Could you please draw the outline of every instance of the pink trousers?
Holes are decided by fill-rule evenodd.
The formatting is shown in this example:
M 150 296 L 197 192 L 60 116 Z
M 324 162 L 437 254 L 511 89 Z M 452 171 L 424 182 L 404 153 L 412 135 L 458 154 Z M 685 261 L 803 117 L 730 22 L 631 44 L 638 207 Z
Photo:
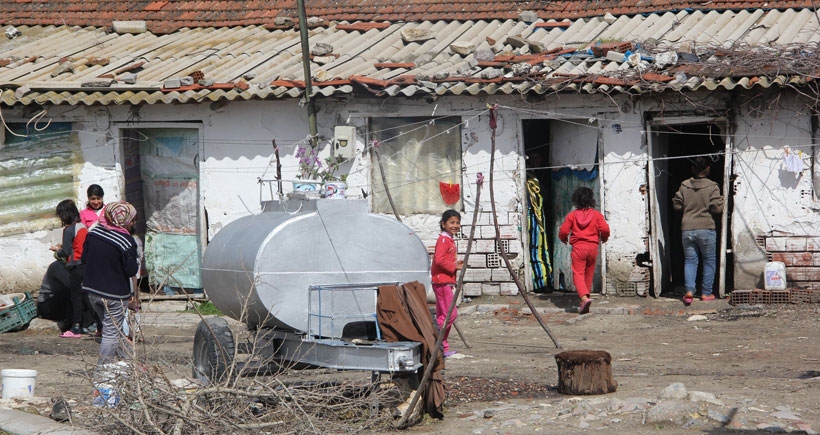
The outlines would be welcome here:
M 447 315 L 447 312 L 453 299 L 454 293 L 454 284 L 434 284 L 432 285 L 436 298 L 436 321 L 444 338 L 442 342 L 444 352 L 449 351 L 448 339 L 449 333 L 453 323 L 456 319 L 458 315 L 456 306 L 454 308 L 448 323 L 445 327 L 443 326 Z
M 598 244 L 586 243 L 581 242 L 572 245 L 571 258 L 571 266 L 573 281 L 577 294 L 581 298 L 590 294 L 592 287 L 598 253 Z

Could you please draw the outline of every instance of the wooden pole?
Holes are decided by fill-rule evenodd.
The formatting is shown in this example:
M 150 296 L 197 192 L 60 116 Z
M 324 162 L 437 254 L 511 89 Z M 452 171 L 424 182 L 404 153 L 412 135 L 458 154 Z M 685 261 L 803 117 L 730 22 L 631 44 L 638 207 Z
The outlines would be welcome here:
M 378 142 L 374 142 L 372 149 L 375 157 L 377 160 L 384 189 L 393 212 L 396 219 L 401 223 L 401 219 L 391 194 L 388 186 L 378 150 Z M 460 338 L 467 348 L 471 347 L 459 327 L 458 327 L 454 321 L 453 326 Z M 468 250 L 464 260 L 465 264 L 469 255 L 469 251 L 474 234 L 474 231 L 469 238 L 467 250 Z M 480 194 L 480 184 L 479 184 L 477 200 Z M 475 228 L 476 222 L 474 215 L 473 228 Z M 463 268 L 460 281 L 463 282 Z M 457 296 L 453 298 L 456 300 Z
M 561 348 L 559 343 L 539 314 L 526 293 L 524 287 L 518 278 L 514 271 L 501 242 L 496 207 L 496 202 L 494 196 L 494 165 L 496 146 L 496 106 L 490 107 L 490 124 L 492 132 L 491 141 L 489 188 L 492 211 L 493 222 L 495 231 L 495 239 L 500 251 L 500 255 L 503 259 L 510 275 L 517 287 L 520 294 L 541 326 L 553 342 L 556 348 Z
M 390 205 L 396 219 L 401 223 L 401 219 L 389 189 L 384 170 L 380 157 L 378 150 L 378 142 L 374 140 L 372 150 L 377 161 L 384 189 Z
M 421 380 L 419 382 L 419 387 L 416 391 L 407 409 L 402 417 L 394 426 L 398 428 L 405 428 L 411 415 L 413 415 L 415 409 L 419 404 L 419 399 L 427 387 L 435 364 L 433 363 L 438 357 L 443 340 L 444 334 L 439 333 L 436 343 Z M 466 265 L 475 231 L 477 221 L 478 209 L 478 200 L 480 197 L 480 189 L 483 182 L 483 174 L 477 173 L 477 179 L 476 212 L 474 213 L 470 236 L 468 243 L 467 251 L 464 262 Z M 458 299 L 462 286 L 464 274 L 466 268 L 462 268 L 457 287 L 445 318 L 444 325 L 448 323 Z M 465 342 L 465 346 L 470 347 L 463 338 L 461 339 Z M 454 322 L 453 326 L 458 330 Z

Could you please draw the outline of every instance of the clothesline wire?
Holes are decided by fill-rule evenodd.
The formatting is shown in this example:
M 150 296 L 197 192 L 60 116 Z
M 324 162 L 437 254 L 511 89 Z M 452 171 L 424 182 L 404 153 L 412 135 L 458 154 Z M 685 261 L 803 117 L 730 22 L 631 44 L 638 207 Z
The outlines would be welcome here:
M 636 163 L 644 163 L 648 160 L 645 158 L 628 159 L 609 162 L 587 163 L 542 166 L 536 167 L 527 167 L 526 170 L 553 170 L 579 168 L 592 168 L 599 165 L 603 166 Z M 486 160 L 462 167 L 464 169 L 461 174 L 462 179 L 473 179 L 477 173 L 488 166 L 490 160 Z M 427 181 L 436 181 L 447 175 L 455 176 L 457 173 L 441 174 L 434 177 L 419 177 L 403 182 L 390 184 L 390 188 L 400 188 Z M 680 159 L 689 159 L 701 156 L 708 157 L 715 156 L 717 153 L 702 153 L 700 154 L 691 154 L 680 156 L 668 156 L 653 158 L 654 161 L 664 161 Z M 384 193 L 384 189 L 375 184 L 371 185 L 347 185 L 349 189 L 371 188 L 371 193 L 379 194 Z M 496 170 L 496 174 L 508 174 L 513 175 L 517 172 L 521 172 L 522 168 L 504 170 Z M 752 152 L 761 152 L 759 150 L 736 151 L 731 154 L 738 154 Z M 355 172 L 366 171 L 366 168 Z
M 551 110 L 547 111 L 539 111 L 509 106 L 499 105 L 498 107 L 513 112 L 539 115 L 544 116 L 543 120 L 569 124 L 592 129 L 604 128 L 596 123 L 602 119 L 598 117 L 585 117 L 581 115 L 560 112 Z M 457 111 L 444 115 L 377 131 L 368 131 L 369 135 L 395 130 L 399 130 L 416 125 L 422 126 L 438 120 L 468 115 L 473 119 L 487 113 L 489 109 L 471 109 L 462 111 Z M 229 139 L 206 139 L 202 141 L 203 145 L 215 144 L 236 145 L 249 145 L 270 146 L 270 139 Z M 99 133 L 80 130 L 69 130 L 51 133 L 41 131 L 45 130 L 47 126 L 34 129 L 40 133 L 35 136 L 46 138 L 50 135 L 61 135 L 67 132 L 80 133 L 87 135 L 96 135 L 105 137 L 106 133 Z M 704 136 L 715 136 L 715 133 L 704 133 L 677 131 L 663 131 L 657 130 L 653 133 L 669 135 Z M 806 139 L 806 136 L 789 136 L 753 135 L 745 134 L 744 138 L 770 138 L 779 140 L 800 139 Z M 640 121 L 618 120 L 607 119 L 613 124 L 624 126 L 634 125 L 642 128 L 644 124 Z M 276 138 L 278 145 L 292 145 L 304 143 L 305 138 L 293 139 L 286 139 Z M 12 135 L 24 137 L 26 136 L 12 131 L 4 117 L 0 108 L 0 120 Z M 18 122 L 18 124 L 30 123 L 43 115 L 42 111 L 24 122 Z M 399 134 L 385 139 L 381 142 L 397 139 L 403 135 Z M 587 123 L 574 120 L 587 118 Z M 411 116 L 406 118 L 416 118 L 421 116 Z M 414 132 L 414 128 L 404 134 Z M 132 129 L 140 129 L 137 125 Z M 500 118 L 505 114 L 500 112 Z M 641 129 L 641 133 L 645 133 L 645 130 Z M 672 126 L 677 124 L 668 124 Z
M 788 146 L 794 148 L 804 148 L 818 145 L 813 143 L 804 144 L 799 142 L 789 143 L 782 143 L 787 140 L 811 140 L 804 136 L 777 136 L 744 134 L 732 136 L 736 138 L 747 139 L 770 139 L 779 143 L 767 145 L 781 147 Z M 201 142 L 204 146 L 213 145 L 245 145 L 267 147 L 271 147 L 271 139 L 254 140 L 250 139 L 237 140 L 229 139 L 204 139 L 200 141 L 197 138 L 197 142 Z M 73 129 L 56 132 L 45 132 L 30 136 L 22 135 L 12 131 L 13 135 L 20 137 L 29 137 L 39 139 L 48 139 L 65 135 L 69 133 L 75 133 L 90 136 L 107 137 L 106 133 L 100 133 Z M 691 137 L 696 136 L 712 137 L 718 136 L 722 138 L 722 134 L 675 131 L 656 131 L 652 132 L 661 135 L 675 135 Z M 306 143 L 305 138 L 281 140 L 277 138 L 276 142 L 279 147 L 297 146 Z M 413 130 L 384 139 L 392 141 L 416 130 Z M 110 145 L 102 144 L 87 148 L 102 148 Z M 364 151 L 368 151 L 371 144 L 366 144 Z M 480 114 L 474 116 L 469 119 L 476 119 Z M 329 143 L 330 139 L 326 139 L 324 143 Z M 597 129 L 602 127 L 591 126 Z M 125 139 L 121 135 L 119 139 Z M 142 142 L 146 140 L 136 140 Z
M 370 132 L 371 134 L 381 132 L 387 132 L 395 130 L 400 130 L 399 134 L 384 139 L 381 143 L 390 142 L 395 141 L 402 137 L 413 133 L 421 129 L 426 127 L 437 120 L 445 119 L 455 117 L 452 115 L 431 118 L 393 128 L 387 128 Z M 472 116 L 428 138 L 423 139 L 420 143 L 431 141 L 441 135 L 450 133 L 455 128 L 459 128 L 473 120 L 488 112 L 488 110 L 481 110 L 476 113 L 475 109 L 465 113 L 471 113 Z M 689 159 L 700 156 L 713 157 L 723 155 L 724 151 L 722 149 L 720 152 L 712 153 L 693 154 L 674 156 L 664 156 L 652 158 L 657 161 L 686 158 Z M 555 165 L 535 167 L 527 167 L 526 169 L 538 170 L 587 167 L 595 165 L 590 163 L 578 163 L 574 164 Z M 401 185 L 407 185 L 426 180 L 431 180 L 446 176 L 454 176 L 458 174 L 455 172 L 431 175 L 423 170 L 425 176 L 408 181 Z M 625 164 L 637 162 L 646 162 L 646 156 L 634 159 L 616 159 L 613 161 L 607 161 L 598 163 L 604 165 Z M 299 140 L 290 141 L 286 140 L 284 141 L 277 140 L 277 147 L 283 142 L 286 145 L 290 145 L 296 147 L 309 143 L 309 136 Z M 469 166 L 462 165 L 462 173 L 467 174 L 471 168 L 484 167 L 490 161 L 477 162 Z M 35 130 L 40 131 L 45 130 L 48 126 L 48 124 L 40 129 L 36 126 L 38 119 L 45 115 L 45 111 L 42 111 L 30 119 L 27 123 L 28 124 L 36 120 L 35 125 Z M 669 132 L 660 132 L 658 133 L 677 134 L 692 136 L 700 135 L 713 136 L 713 134 L 709 133 Z M 814 144 L 801 145 L 789 144 L 780 146 L 787 146 L 799 150 L 803 148 L 813 147 Z M 417 161 L 411 160 L 403 156 L 399 156 L 404 160 L 410 163 L 412 168 L 418 170 L 422 169 L 416 163 Z M 766 150 L 754 149 L 752 150 L 733 150 L 732 154 L 739 154 L 749 152 L 760 152 Z M 365 172 L 371 170 L 367 166 L 351 172 L 347 175 L 353 175 Z M 364 156 L 376 144 L 372 142 L 364 147 L 363 152 Z M 387 159 L 398 157 L 400 150 L 391 154 L 381 156 Z M 68 130 L 54 133 L 54 135 L 64 135 L 69 132 L 80 132 L 79 130 Z M 264 175 L 273 162 L 272 157 L 267 166 L 264 166 Z M 17 136 L 22 136 L 15 133 L 5 124 L 5 120 L 3 119 L 4 126 L 13 134 Z M 50 133 L 43 133 L 36 135 L 39 137 L 48 137 Z M 505 106 L 499 106 L 522 112 L 527 111 Z M 517 168 L 500 172 L 512 172 L 519 171 L 521 168 Z M 284 165 L 283 169 L 290 170 L 295 166 Z M 255 143 L 255 141 L 238 141 L 234 143 Z M 218 172 L 221 170 L 208 169 L 204 171 Z M 590 128 L 602 128 L 599 126 L 589 125 Z M 225 141 L 213 141 L 216 143 L 225 144 Z M 415 127 L 408 130 L 404 131 L 408 126 Z M 573 122 L 565 120 L 557 120 L 561 122 Z M 573 123 L 579 125 L 588 126 L 581 123 Z M 81 132 L 87 134 L 96 134 L 89 132 Z M 781 136 L 781 140 L 789 137 Z M 545 144 L 538 147 L 550 146 Z M 266 146 L 271 146 L 269 141 Z M 554 114 L 557 112 L 548 112 Z M 106 145 L 100 145 L 101 148 Z M 0 118 L 2 114 L 0 111 Z

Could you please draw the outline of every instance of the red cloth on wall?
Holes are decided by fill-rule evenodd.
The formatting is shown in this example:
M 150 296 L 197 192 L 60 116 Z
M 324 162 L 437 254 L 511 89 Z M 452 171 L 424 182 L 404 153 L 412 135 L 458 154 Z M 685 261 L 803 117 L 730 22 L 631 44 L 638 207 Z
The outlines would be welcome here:
M 460 198 L 460 185 L 456 184 L 440 182 L 440 190 L 443 200 L 446 204 L 451 205 L 457 203 Z

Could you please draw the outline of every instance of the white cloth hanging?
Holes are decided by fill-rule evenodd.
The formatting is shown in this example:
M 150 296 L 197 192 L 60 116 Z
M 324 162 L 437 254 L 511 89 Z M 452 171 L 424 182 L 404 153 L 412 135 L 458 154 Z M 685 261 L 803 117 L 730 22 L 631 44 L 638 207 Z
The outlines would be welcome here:
M 803 162 L 801 158 L 798 154 L 791 152 L 788 147 L 785 150 L 784 158 L 784 162 L 785 170 L 794 173 L 798 174 L 802 172 L 803 168 Z

